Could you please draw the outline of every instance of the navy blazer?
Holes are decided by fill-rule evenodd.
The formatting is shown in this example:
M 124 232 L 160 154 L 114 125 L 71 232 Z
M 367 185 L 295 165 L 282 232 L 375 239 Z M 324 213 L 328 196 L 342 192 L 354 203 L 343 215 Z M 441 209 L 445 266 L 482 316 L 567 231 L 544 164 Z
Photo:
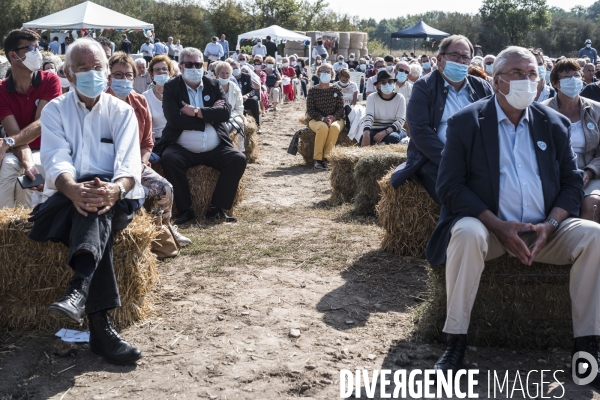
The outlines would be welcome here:
M 417 80 L 413 86 L 411 97 L 407 107 L 407 118 L 410 134 L 410 140 L 407 151 L 407 161 L 399 166 L 392 175 L 390 182 L 396 189 L 407 180 L 429 160 L 439 166 L 441 159 L 441 153 L 444 147 L 436 132 L 442 118 L 448 91 L 445 85 L 445 80 L 439 71 L 435 70 Z M 493 94 L 492 88 L 488 82 L 480 78 L 468 75 L 467 79 L 472 103 Z
M 466 216 L 476 218 L 487 209 L 498 216 L 500 181 L 500 151 L 498 121 L 495 103 L 495 95 L 472 104 L 455 114 L 448 122 L 447 139 L 443 152 L 437 180 L 436 191 L 442 203 L 441 214 L 437 225 L 427 245 L 426 252 L 427 259 L 431 264 L 436 265 L 444 263 L 453 225 L 461 218 Z M 577 167 L 575 155 L 572 150 L 570 142 L 570 121 L 559 113 L 539 103 L 533 103 L 529 108 L 529 131 L 535 150 L 542 187 L 546 216 L 555 206 L 565 210 L 574 217 L 578 216 L 583 196 L 583 174 Z
M 204 105 L 201 109 L 203 118 L 199 118 L 182 114 L 180 111 L 183 102 L 190 104 L 187 88 L 181 75 L 164 84 L 163 101 L 163 110 L 167 123 L 163 130 L 161 139 L 155 146 L 153 151 L 159 155 L 170 145 L 175 144 L 179 138 L 183 130 L 189 130 L 204 131 L 205 127 L 205 123 L 210 123 L 214 127 L 222 141 L 227 145 L 234 147 L 226 129 L 223 123 L 229 120 L 231 112 L 231 107 L 227 102 L 226 95 L 218 81 L 204 76 L 202 79 L 203 85 L 203 89 L 202 93 Z M 213 107 L 214 103 L 219 100 L 225 100 L 224 106 Z

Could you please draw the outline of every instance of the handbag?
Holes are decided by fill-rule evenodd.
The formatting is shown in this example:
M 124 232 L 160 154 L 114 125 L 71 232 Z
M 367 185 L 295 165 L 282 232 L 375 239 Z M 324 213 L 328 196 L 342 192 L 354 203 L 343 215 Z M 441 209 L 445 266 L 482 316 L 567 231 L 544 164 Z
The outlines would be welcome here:
M 162 210 L 154 212 L 155 217 L 153 222 L 162 229 L 157 237 L 152 243 L 151 251 L 156 255 L 158 259 L 171 258 L 178 256 L 180 251 L 180 247 L 174 237 L 174 235 L 171 229 L 170 223 L 163 223 Z

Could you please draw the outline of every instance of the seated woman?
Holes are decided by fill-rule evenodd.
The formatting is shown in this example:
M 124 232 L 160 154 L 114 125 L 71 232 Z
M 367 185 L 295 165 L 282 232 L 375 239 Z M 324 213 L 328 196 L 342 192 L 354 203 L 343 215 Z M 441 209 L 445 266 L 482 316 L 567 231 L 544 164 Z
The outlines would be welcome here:
M 320 79 L 320 83 L 309 90 L 307 101 L 307 114 L 310 118 L 309 125 L 310 129 L 316 132 L 313 159 L 314 157 L 314 170 L 320 170 L 327 169 L 329 166 L 327 158 L 337 141 L 339 134 L 344 127 L 344 119 L 345 117 L 343 95 L 339 87 L 331 86 L 330 83 L 334 74 L 332 65 L 327 63 L 320 66 L 317 70 Z
M 134 80 L 137 73 L 136 66 L 132 58 L 124 52 L 116 52 L 109 60 L 109 76 L 107 93 L 112 95 L 128 103 L 134 110 L 138 122 L 142 169 L 141 184 L 147 191 L 147 197 L 154 197 L 155 204 L 162 210 L 163 223 L 170 224 L 173 201 L 173 191 L 172 186 L 167 180 L 156 173 L 150 166 L 150 158 L 154 144 L 152 128 L 152 118 L 146 97 L 133 91 Z M 151 69 L 154 76 L 168 74 L 173 70 L 169 68 L 170 60 L 165 56 L 157 56 L 152 60 Z M 184 247 L 192 241 L 178 232 L 176 226 L 172 226 L 172 230 L 177 241 Z M 163 78 L 158 78 L 158 82 L 152 78 L 158 87 Z M 162 96 L 155 94 L 157 100 L 162 101 Z
M 349 69 L 343 68 L 337 72 L 338 80 L 333 86 L 339 87 L 343 94 L 345 106 L 352 106 L 357 104 L 358 98 L 358 87 L 356 83 L 350 81 L 350 74 Z
M 261 133 L 260 124 L 260 95 L 261 91 L 260 84 L 260 78 L 249 70 L 247 66 L 245 66 L 245 74 L 242 70 L 240 63 L 236 61 L 233 61 L 229 63 L 232 69 L 232 74 L 242 94 L 243 107 L 246 113 L 250 113 L 254 119 L 257 125 L 259 134 Z M 253 82 L 252 75 L 256 77 Z
M 263 60 L 260 55 L 256 55 L 253 61 L 254 69 L 254 73 L 260 78 L 261 84 L 261 99 L 263 111 L 264 110 L 268 109 L 269 105 L 269 97 L 266 85 L 266 74 L 263 69 Z
M 54 62 L 52 61 L 45 61 L 42 66 L 42 70 L 45 71 L 55 73 L 57 69 Z
M 581 96 L 579 94 L 583 86 L 582 71 L 576 60 L 572 59 L 565 59 L 557 62 L 552 70 L 550 80 L 557 93 L 555 97 L 546 100 L 541 103 L 561 113 L 571 121 L 571 145 L 577 157 L 577 167 L 584 171 L 583 181 L 584 197 L 580 211 L 580 218 L 600 222 L 600 127 L 600 103 Z
M 62 92 L 63 94 L 68 92 L 70 88 L 70 83 L 67 77 L 64 72 L 64 68 L 62 64 L 58 69 L 57 74 L 59 76 L 61 83 Z
M 358 67 L 359 63 L 359 62 L 356 57 L 355 53 L 351 53 L 349 54 L 348 63 L 348 69 L 351 70 L 356 71 Z
M 308 73 L 305 62 L 303 59 L 299 59 L 297 64 L 295 67 L 297 79 L 299 79 L 301 87 L 301 90 L 304 97 L 306 100 L 307 94 Z
M 266 84 L 269 96 L 269 100 L 272 105 L 274 111 L 279 111 L 278 105 L 280 98 L 281 94 L 280 89 L 282 79 L 280 73 L 277 71 L 274 58 L 269 56 L 265 60 L 265 64 Z
M 361 142 L 361 146 L 368 146 L 376 144 L 393 144 L 400 143 L 401 139 L 406 137 L 406 133 L 402 128 L 404 125 L 406 114 L 406 102 L 403 95 L 394 92 L 394 87 L 396 80 L 387 70 L 379 71 L 375 83 L 376 91 L 368 96 L 367 100 L 363 134 Z
M 217 62 L 215 65 L 215 72 L 221 86 L 226 95 L 227 102 L 231 107 L 231 114 L 229 122 L 227 124 L 228 131 L 231 131 L 234 127 L 236 130 L 236 138 L 239 151 L 244 152 L 244 138 L 240 133 L 239 129 L 243 130 L 245 122 L 244 113 L 244 107 L 242 93 L 236 82 L 232 81 L 232 74 L 233 70 L 230 64 L 226 62 Z
M 290 65 L 289 59 L 285 56 L 282 60 L 282 66 L 281 71 L 283 79 L 282 85 L 283 91 L 284 96 L 286 96 L 288 101 L 294 101 L 294 81 L 296 78 L 296 71 L 294 67 Z M 285 79 L 286 76 L 289 79 Z M 284 82 L 289 82 L 287 84 Z

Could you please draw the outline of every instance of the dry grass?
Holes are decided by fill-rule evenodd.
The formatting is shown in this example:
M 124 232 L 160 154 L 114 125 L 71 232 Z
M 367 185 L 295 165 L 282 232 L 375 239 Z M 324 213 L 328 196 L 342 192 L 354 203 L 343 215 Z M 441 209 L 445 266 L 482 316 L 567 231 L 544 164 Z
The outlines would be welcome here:
M 299 154 L 303 157 L 305 162 L 308 166 L 312 167 L 314 162 L 314 154 L 315 132 L 307 127 L 300 132 L 299 137 L 298 150 Z M 335 146 L 346 147 L 356 146 L 357 142 L 348 138 L 348 131 L 345 129 L 340 132 Z
M 72 270 L 66 263 L 68 249 L 61 244 L 35 242 L 26 237 L 32 225 L 27 220 L 30 210 L 21 208 L 0 210 L 0 236 L 2 245 L 0 250 L 0 319 L 2 328 L 25 330 L 54 330 L 64 326 L 64 321 L 48 317 L 46 307 L 60 298 L 73 274 Z M 113 254 L 114 267 L 123 306 L 114 311 L 113 317 L 118 327 L 123 328 L 146 317 L 151 310 L 149 295 L 158 281 L 157 259 L 151 252 L 151 243 L 159 233 L 151 217 L 142 210 L 126 228 L 115 235 Z
M 486 263 L 472 313 L 468 341 L 470 345 L 515 348 L 542 349 L 570 346 L 573 337 L 569 288 L 569 274 L 570 266 L 559 266 L 536 263 L 529 267 L 523 265 L 516 258 L 505 255 L 499 258 Z M 446 299 L 445 270 L 443 266 L 428 266 L 428 301 L 419 307 L 413 314 L 417 329 L 415 334 L 417 339 L 427 341 L 437 340 L 445 341 L 445 335 L 442 331 L 446 315 Z
M 426 245 L 439 219 L 440 207 L 430 197 L 422 186 L 410 180 L 395 190 L 389 181 L 392 171 L 389 171 L 378 183 L 381 189 L 381 199 L 377 206 L 377 212 L 380 224 L 385 231 L 384 237 L 381 246 L 383 250 L 400 255 L 424 258 Z

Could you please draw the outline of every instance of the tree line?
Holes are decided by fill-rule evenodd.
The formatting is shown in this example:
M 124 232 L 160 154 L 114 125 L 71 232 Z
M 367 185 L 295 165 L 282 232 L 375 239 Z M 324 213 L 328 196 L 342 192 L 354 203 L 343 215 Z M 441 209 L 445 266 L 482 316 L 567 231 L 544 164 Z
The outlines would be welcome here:
M 465 35 L 475 44 L 479 44 L 485 53 L 497 53 L 510 44 L 540 48 L 550 56 L 574 55 L 588 37 L 595 43 L 600 43 L 600 29 L 598 25 L 600 13 L 600 0 L 589 7 L 576 6 L 569 11 L 548 7 L 546 0 L 485 0 L 477 14 L 434 11 L 378 21 L 331 11 L 326 0 L 210 0 L 202 3 L 196 0 L 93 0 L 98 4 L 129 16 L 154 24 L 156 37 L 166 42 L 168 35 L 181 40 L 184 46 L 193 46 L 203 49 L 212 36 L 226 35 L 233 50 L 238 34 L 276 24 L 288 29 L 302 31 L 361 31 L 369 33 L 369 47 L 388 50 L 412 49 L 414 43 L 418 52 L 437 50 L 436 43 L 420 39 L 415 44 L 411 39 L 391 40 L 391 33 L 407 28 L 422 20 L 434 28 L 453 34 Z M 10 30 L 21 27 L 23 23 L 45 16 L 80 3 L 82 0 L 0 0 L 0 9 L 4 10 L 4 15 L 0 22 L 0 33 L 4 38 Z M 133 32 L 128 34 L 136 50 L 143 43 L 144 37 L 142 32 Z M 105 31 L 102 35 L 120 44 L 120 33 Z

